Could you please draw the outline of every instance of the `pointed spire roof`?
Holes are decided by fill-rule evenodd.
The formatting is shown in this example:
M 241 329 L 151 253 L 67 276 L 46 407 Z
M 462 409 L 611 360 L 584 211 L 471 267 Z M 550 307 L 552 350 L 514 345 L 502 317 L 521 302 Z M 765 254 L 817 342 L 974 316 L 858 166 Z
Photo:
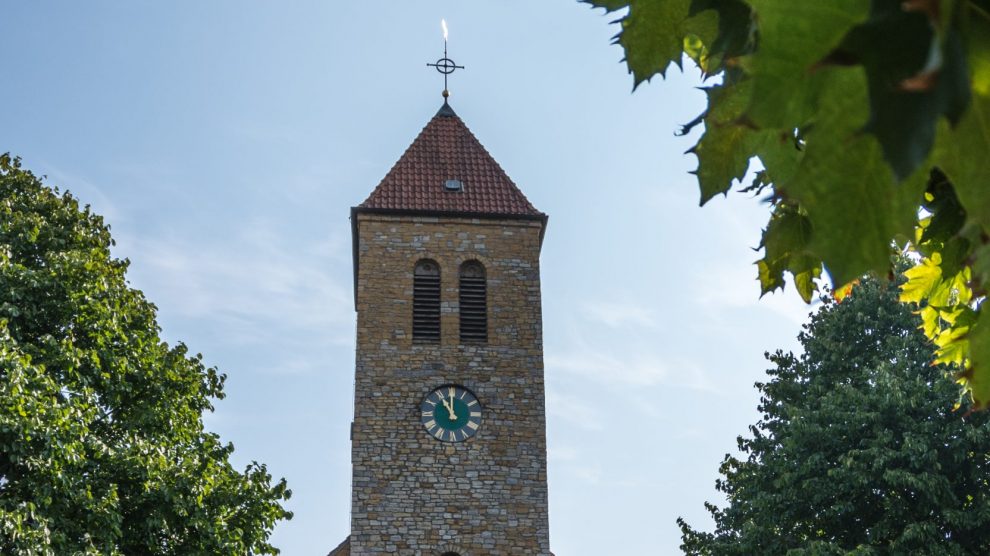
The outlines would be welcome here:
M 457 115 L 446 101 L 371 194 L 356 210 L 361 211 L 413 212 L 497 216 L 513 216 L 545 218 L 527 199 Z M 448 185 L 448 180 L 458 180 L 460 185 L 453 183 Z

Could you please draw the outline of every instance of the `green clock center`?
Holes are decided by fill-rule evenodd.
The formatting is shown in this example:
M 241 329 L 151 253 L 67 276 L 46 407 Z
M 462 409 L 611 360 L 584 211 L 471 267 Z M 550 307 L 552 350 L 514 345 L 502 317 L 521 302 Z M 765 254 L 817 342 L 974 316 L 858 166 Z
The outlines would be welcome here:
M 435 419 L 439 425 L 448 430 L 455 430 L 465 426 L 469 419 L 469 409 L 466 403 L 460 399 L 454 398 L 452 401 L 453 419 L 450 412 L 445 408 L 438 408 L 434 413 Z
M 438 440 L 446 442 L 459 442 L 464 441 L 475 435 L 480 427 L 482 416 L 482 408 L 477 398 L 464 387 L 457 385 L 447 385 L 436 389 L 427 396 L 421 404 L 421 422 L 428 433 Z

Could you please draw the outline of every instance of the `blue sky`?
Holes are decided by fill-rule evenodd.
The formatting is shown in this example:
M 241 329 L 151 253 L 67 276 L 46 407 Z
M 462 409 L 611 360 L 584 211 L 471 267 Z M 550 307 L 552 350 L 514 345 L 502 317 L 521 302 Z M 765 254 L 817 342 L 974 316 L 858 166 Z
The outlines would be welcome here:
M 156 303 L 166 339 L 185 342 L 228 375 L 227 396 L 206 419 L 208 427 L 235 444 L 238 465 L 257 459 L 290 482 L 296 518 L 277 527 L 273 540 L 288 555 L 325 553 L 348 534 L 350 474 L 348 427 L 352 414 L 354 343 L 349 208 L 363 201 L 441 104 L 442 78 L 424 65 L 442 55 L 441 17 L 450 24 L 449 56 L 467 68 L 451 77 L 451 105 L 535 205 L 550 216 L 542 260 L 548 411 L 551 543 L 557 556 L 616 553 L 676 554 L 679 541 L 677 515 L 700 527 L 709 523 L 702 502 L 722 500 L 713 489 L 719 463 L 757 416 L 754 383 L 764 375 L 763 351 L 796 348 L 795 337 L 809 311 L 793 291 L 758 299 L 754 250 L 768 209 L 755 199 L 731 196 L 699 209 L 693 156 L 684 154 L 696 137 L 675 137 L 675 131 L 705 108 L 697 71 L 672 71 L 633 93 L 619 47 L 610 45 L 615 18 L 572 1 L 293 2 L 176 0 L 171 2 L 23 2 L 6 5 L 0 17 L 0 51 L 4 52 L 0 149 L 22 156 L 25 165 L 93 206 L 113 226 L 117 256 L 131 259 L 130 281 Z

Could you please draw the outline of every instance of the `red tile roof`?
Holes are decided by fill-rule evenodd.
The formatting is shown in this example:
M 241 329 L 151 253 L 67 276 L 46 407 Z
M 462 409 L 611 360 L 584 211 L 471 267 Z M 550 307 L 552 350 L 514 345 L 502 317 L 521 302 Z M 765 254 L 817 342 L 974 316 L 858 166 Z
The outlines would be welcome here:
M 356 208 L 360 209 L 531 216 L 544 217 L 527 199 L 446 102 L 425 127 L 368 198 Z M 462 191 L 448 191 L 445 187 L 446 180 L 460 180 L 463 184 Z

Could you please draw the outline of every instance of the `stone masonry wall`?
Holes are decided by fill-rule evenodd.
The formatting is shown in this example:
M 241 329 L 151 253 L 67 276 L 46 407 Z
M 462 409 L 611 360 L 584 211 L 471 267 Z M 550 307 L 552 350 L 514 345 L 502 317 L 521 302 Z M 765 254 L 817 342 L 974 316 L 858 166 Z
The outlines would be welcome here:
M 376 554 L 439 555 L 449 551 L 465 556 L 504 555 L 549 556 L 544 385 L 539 260 L 541 222 L 358 214 L 357 345 L 352 460 L 351 553 L 357 556 Z M 419 404 L 434 388 L 449 384 L 464 385 L 476 395 L 483 407 L 482 425 L 474 437 L 459 443 L 441 443 L 426 432 L 420 422 Z M 458 268 L 466 260 L 480 260 L 488 274 L 488 345 L 459 344 L 458 299 Z M 437 346 L 412 343 L 412 289 L 414 265 L 422 258 L 433 259 L 441 266 L 441 341 Z

